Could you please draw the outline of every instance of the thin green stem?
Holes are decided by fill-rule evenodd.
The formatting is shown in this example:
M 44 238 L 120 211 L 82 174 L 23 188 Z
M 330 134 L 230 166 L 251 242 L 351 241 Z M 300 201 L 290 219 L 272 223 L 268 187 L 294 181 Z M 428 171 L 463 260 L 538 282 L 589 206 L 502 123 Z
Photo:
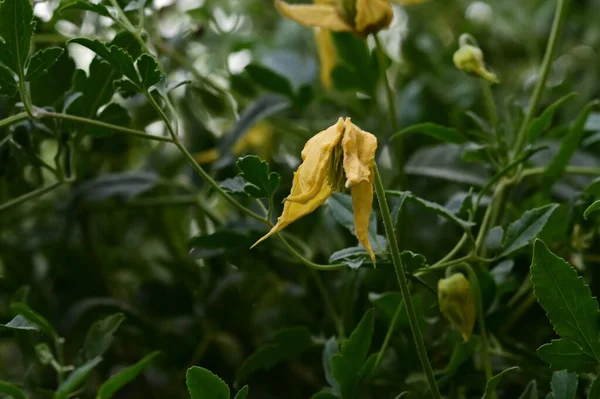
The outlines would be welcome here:
M 115 9 L 117 13 L 118 19 L 116 22 L 120 22 L 120 23 L 124 29 L 131 33 L 134 37 L 140 44 L 145 53 L 150 53 L 146 44 L 143 40 L 140 33 L 143 27 L 137 28 L 132 24 L 127 16 L 116 0 L 110 0 L 111 4 Z
M 21 112 L 21 113 L 8 117 L 4 119 L 0 120 L 0 128 L 14 124 L 27 119 L 29 118 L 29 115 L 25 112 Z
M 336 327 L 337 333 L 339 338 L 343 340 L 344 334 L 344 326 L 341 318 L 335 308 L 332 300 L 319 274 L 315 270 L 311 270 L 313 276 L 323 299 L 326 308 Z
M 33 119 L 34 117 L 30 98 L 28 93 L 24 75 L 21 72 L 19 75 L 19 83 L 18 88 L 19 92 L 25 111 L 29 117 Z
M 600 176 L 600 168 L 596 167 L 574 166 L 567 166 L 564 173 L 570 174 L 581 175 L 596 176 Z M 521 175 L 523 178 L 538 175 L 544 174 L 546 167 L 537 167 L 533 168 L 524 169 Z
M 484 245 L 488 230 L 492 227 L 495 222 L 500 209 L 503 205 L 502 204 L 506 195 L 505 190 L 507 187 L 506 181 L 500 181 L 496 187 L 493 196 L 496 201 L 492 201 L 486 210 L 485 214 L 475 242 L 476 253 L 484 253 Z
M 554 60 L 566 7 L 566 0 L 557 0 L 557 4 L 554 19 L 541 68 L 540 74 L 528 107 L 524 120 L 518 133 L 513 152 L 513 157 L 517 157 L 526 144 L 527 138 L 528 127 L 536 112 L 542 97 L 551 68 Z
M 333 271 L 342 270 L 347 268 L 347 266 L 342 264 L 334 264 L 330 265 L 318 264 L 311 261 L 307 259 L 301 254 L 285 239 L 281 233 L 277 233 L 278 238 L 280 239 L 288 251 L 301 263 L 310 268 L 315 270 L 326 271 Z
M 404 307 L 404 302 L 401 301 L 398 306 L 395 312 L 390 325 L 388 328 L 384 341 L 373 366 L 370 373 L 372 377 L 375 374 L 381 363 L 384 355 L 388 348 L 391 342 L 391 339 L 394 333 L 397 322 Z
M 57 361 L 60 367 L 57 371 L 57 377 L 58 385 L 60 386 L 64 379 L 64 368 L 65 364 L 64 347 L 64 338 L 56 337 L 54 341 L 57 357 Z
M 462 249 L 463 245 L 467 242 L 468 238 L 468 234 L 463 234 L 463 235 L 459 241 L 452 250 L 441 259 L 432 265 L 431 264 L 431 268 L 434 268 L 447 262 L 454 258 L 458 252 Z
M 497 109 L 495 103 L 490 83 L 486 80 L 482 80 L 482 90 L 486 108 L 486 111 L 494 132 L 496 133 L 497 140 L 499 144 L 501 139 L 499 132 L 498 119 Z
M 36 198 L 40 197 L 47 193 L 51 192 L 63 184 L 62 182 L 58 181 L 44 187 L 34 190 L 28 193 L 7 202 L 0 204 L 0 212 L 3 212 L 30 200 Z
M 424 372 L 427 378 L 433 399 L 441 399 L 440 394 L 431 365 L 428 358 L 425 343 L 419 325 L 408 283 L 405 273 L 405 269 L 400 255 L 392 218 L 387 201 L 383 184 L 378 167 L 375 163 L 374 172 L 375 176 L 374 183 L 389 246 L 396 274 L 401 291 L 403 300 L 406 305 L 408 317 L 414 340 Z

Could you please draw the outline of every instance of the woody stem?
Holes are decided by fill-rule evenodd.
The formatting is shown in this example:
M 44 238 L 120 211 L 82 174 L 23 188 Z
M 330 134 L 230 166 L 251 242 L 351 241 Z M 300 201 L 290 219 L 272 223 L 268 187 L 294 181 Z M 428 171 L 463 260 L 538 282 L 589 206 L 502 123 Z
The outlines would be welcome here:
M 408 281 L 405 274 L 405 269 L 400 255 L 392 218 L 385 194 L 385 189 L 376 163 L 374 169 L 374 185 L 386 233 L 387 239 L 403 300 L 406 306 L 409 322 L 414 340 L 422 366 L 423 370 L 426 375 L 433 399 L 441 399 L 440 393 L 434 375 L 431 365 L 428 358 L 424 340 L 419 325 L 416 313 L 410 292 Z

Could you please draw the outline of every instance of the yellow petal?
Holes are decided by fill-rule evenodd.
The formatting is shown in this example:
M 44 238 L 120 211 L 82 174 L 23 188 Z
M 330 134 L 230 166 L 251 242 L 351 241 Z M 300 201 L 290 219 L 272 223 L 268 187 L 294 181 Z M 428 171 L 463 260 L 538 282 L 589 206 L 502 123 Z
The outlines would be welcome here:
M 294 202 L 306 204 L 322 190 L 323 185 L 327 185 L 328 168 L 334 147 L 338 145 L 344 132 L 344 121 L 340 118 L 337 123 L 326 130 L 319 133 L 314 136 L 306 143 L 302 153 L 303 162 L 298 169 L 294 179 L 295 188 L 285 202 Z
M 312 212 L 326 201 L 331 194 L 331 189 L 326 182 L 324 182 L 317 194 L 304 204 L 301 204 L 288 201 L 284 202 L 284 208 L 282 214 L 278 219 L 277 224 L 272 228 L 270 232 L 265 235 L 252 246 L 253 247 L 281 230 L 293 222 L 306 215 Z M 290 196 L 297 195 L 300 193 L 300 181 L 301 166 L 294 175 L 294 179 Z
M 373 182 L 373 169 L 377 144 L 377 140 L 375 136 L 370 133 L 363 131 L 351 122 L 351 118 L 346 118 L 345 123 L 345 132 L 343 137 L 342 144 L 344 155 L 344 169 L 346 177 L 346 187 L 349 188 L 354 186 L 363 182 Z
M 336 49 L 330 31 L 323 29 L 319 29 L 316 33 L 316 43 L 321 65 L 321 71 L 320 76 L 322 84 L 326 89 L 330 89 L 332 86 L 331 74 L 337 63 Z
M 373 200 L 373 185 L 372 181 L 365 181 L 353 186 L 351 190 L 356 235 L 359 241 L 367 251 L 373 263 L 376 264 L 376 258 L 370 243 L 368 229 Z M 373 174 L 373 170 L 371 170 L 371 174 Z
M 367 34 L 376 32 L 387 27 L 391 24 L 393 17 L 393 11 L 389 0 L 356 0 L 356 7 L 355 32 L 359 34 Z
M 303 5 L 292 5 L 280 0 L 275 0 L 275 6 L 281 15 L 302 25 L 307 26 L 318 27 L 334 31 L 352 31 L 352 26 L 346 21 L 335 5 L 325 4 Z
M 214 148 L 212 149 L 206 150 L 198 153 L 193 156 L 200 165 L 207 164 L 214 162 L 218 160 L 220 156 L 218 149 Z

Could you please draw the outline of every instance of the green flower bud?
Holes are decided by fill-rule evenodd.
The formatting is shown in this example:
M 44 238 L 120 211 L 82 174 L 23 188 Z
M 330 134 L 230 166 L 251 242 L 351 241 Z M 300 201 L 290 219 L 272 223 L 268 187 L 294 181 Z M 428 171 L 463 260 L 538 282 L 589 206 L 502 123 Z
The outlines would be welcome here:
M 462 335 L 465 341 L 469 340 L 474 326 L 476 309 L 474 296 L 471 290 L 470 284 L 463 274 L 458 273 L 446 278 L 438 281 L 438 298 L 440 310 L 445 317 Z
M 453 59 L 455 66 L 459 69 L 469 74 L 480 77 L 494 83 L 499 83 L 497 76 L 493 73 L 488 71 L 485 66 L 484 57 L 482 50 L 474 45 L 466 44 L 460 47 L 454 54 Z

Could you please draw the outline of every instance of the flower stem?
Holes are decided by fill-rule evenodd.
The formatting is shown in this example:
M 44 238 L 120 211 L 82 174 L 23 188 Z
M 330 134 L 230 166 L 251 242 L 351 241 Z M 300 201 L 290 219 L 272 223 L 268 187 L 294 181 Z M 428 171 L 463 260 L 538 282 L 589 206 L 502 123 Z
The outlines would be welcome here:
M 482 80 L 482 90 L 484 98 L 487 113 L 493 130 L 496 135 L 499 144 L 500 142 L 500 134 L 498 126 L 498 115 L 490 83 L 486 80 Z
M 441 399 L 440 393 L 434 375 L 431 365 L 429 361 L 423 337 L 418 322 L 403 264 L 401 258 L 396 237 L 394 230 L 392 218 L 385 194 L 385 189 L 377 166 L 375 163 L 374 170 L 375 177 L 374 184 L 380 208 L 388 242 L 394 266 L 401 291 L 403 300 L 406 305 L 408 317 L 414 340 L 424 372 L 427 378 L 431 392 L 433 399 Z
M 391 323 L 386 334 L 384 341 L 373 366 L 370 373 L 372 377 L 377 370 L 381 363 L 384 355 L 391 342 L 391 339 L 395 330 L 396 325 L 403 308 L 404 308 L 404 303 L 402 300 L 398 305 L 398 306 L 391 321 Z
M 63 183 L 59 181 L 53 183 L 30 192 L 7 202 L 0 204 L 0 212 L 6 211 L 11 208 L 19 205 L 32 199 L 43 196 L 45 194 L 52 191 L 62 185 Z

